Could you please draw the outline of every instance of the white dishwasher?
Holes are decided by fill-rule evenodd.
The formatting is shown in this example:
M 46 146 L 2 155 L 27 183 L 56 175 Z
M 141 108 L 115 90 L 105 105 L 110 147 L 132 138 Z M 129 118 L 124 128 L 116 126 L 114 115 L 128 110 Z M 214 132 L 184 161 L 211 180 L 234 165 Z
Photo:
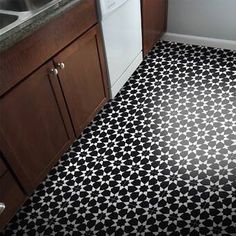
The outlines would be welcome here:
M 97 0 L 97 4 L 99 8 L 100 17 L 103 36 L 105 48 L 107 65 L 110 84 L 110 91 L 113 99 L 119 91 L 132 74 L 143 60 L 142 47 L 141 15 L 140 2 L 139 0 Z

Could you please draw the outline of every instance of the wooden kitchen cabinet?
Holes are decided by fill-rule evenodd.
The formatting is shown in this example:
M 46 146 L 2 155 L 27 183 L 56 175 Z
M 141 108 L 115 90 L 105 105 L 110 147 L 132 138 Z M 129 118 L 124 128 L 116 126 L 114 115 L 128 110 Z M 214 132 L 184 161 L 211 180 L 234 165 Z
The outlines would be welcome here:
M 12 174 L 7 168 L 8 167 L 4 166 L 6 171 L 5 171 L 3 175 L 0 176 L 0 203 L 4 203 L 5 207 L 5 209 L 0 216 L 0 232 L 3 228 L 5 224 L 6 225 L 20 205 L 26 200 L 26 197 L 16 180 Z M 0 162 L 4 161 L 1 159 L 1 154 L 0 156 Z
M 64 68 L 59 70 L 59 78 L 72 121 L 75 130 L 76 136 L 80 135 L 82 130 L 87 126 L 101 107 L 106 101 L 108 96 L 107 91 L 102 51 L 101 42 L 101 38 L 98 26 L 95 26 L 55 57 L 54 60 L 55 65 L 62 64 Z
M 67 46 L 76 39 L 97 23 L 96 0 L 79 0 L 77 4 L 40 28 L 24 39 L 5 51 L 1 52 L 0 54 L 0 96 L 18 83 L 18 82 L 26 77 L 40 66 L 53 57 L 61 50 Z M 2 57 L 5 60 L 1 60 Z
M 109 98 L 108 91 L 104 52 L 100 30 L 97 21 L 96 0 L 81 0 L 67 11 L 10 48 L 0 53 L 0 57 L 5 59 L 0 61 L 0 171 L 0 202 L 5 201 L 9 206 L 0 217 L 0 230 L 3 228 L 23 202 L 34 190 L 46 176 L 49 171 L 62 155 L 94 117 L 99 110 Z
M 168 1 L 166 0 L 141 0 L 142 12 L 142 21 L 143 43 L 143 47 L 144 57 L 160 39 L 162 35 L 166 30 L 167 14 Z
M 0 120 L 2 136 L 4 137 L 6 145 L 3 145 L 3 154 L 13 169 L 16 175 L 26 192 L 30 194 L 45 177 L 47 173 L 63 153 L 69 146 L 74 138 L 73 132 L 69 117 L 66 110 L 66 106 L 63 100 L 63 95 L 60 91 L 60 86 L 56 78 L 49 76 L 49 70 L 54 67 L 51 61 L 41 67 L 2 97 L 0 99 Z M 57 100 L 54 94 L 57 93 Z M 60 101 L 60 108 L 58 104 Z

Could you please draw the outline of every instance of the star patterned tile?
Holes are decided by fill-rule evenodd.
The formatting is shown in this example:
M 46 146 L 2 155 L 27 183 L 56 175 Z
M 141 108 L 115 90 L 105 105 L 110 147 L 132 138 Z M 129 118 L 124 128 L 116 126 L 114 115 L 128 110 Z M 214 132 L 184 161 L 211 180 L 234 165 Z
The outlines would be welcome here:
M 229 236 L 236 235 L 236 52 L 227 50 L 162 41 L 154 47 L 124 86 L 114 100 L 108 102 L 60 160 L 11 221 L 5 228 L 4 235 L 88 235 L 140 235 L 144 236 L 155 235 L 188 235 Z

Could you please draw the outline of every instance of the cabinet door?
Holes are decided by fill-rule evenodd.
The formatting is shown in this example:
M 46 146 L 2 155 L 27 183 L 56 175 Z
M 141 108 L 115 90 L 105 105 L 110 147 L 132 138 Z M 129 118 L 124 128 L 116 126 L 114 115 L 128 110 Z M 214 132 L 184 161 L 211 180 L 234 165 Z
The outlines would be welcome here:
M 10 172 L 11 171 L 7 171 L 4 176 L 0 177 L 0 202 L 5 204 L 5 209 L 0 216 L 0 233 L 2 229 L 3 231 L 4 226 L 8 223 L 15 213 L 19 207 L 26 199 L 26 197 Z
M 103 56 L 102 53 L 101 40 L 98 28 L 95 26 L 81 37 L 60 53 L 54 60 L 55 65 L 62 63 L 65 65 L 64 69 L 59 70 L 59 78 L 73 123 L 76 135 L 79 136 L 81 132 L 93 118 L 97 112 L 105 102 L 107 99 L 107 90 L 105 77 Z
M 59 96 L 60 87 L 57 78 L 48 76 L 49 69 L 53 67 L 52 61 L 39 69 L 7 93 L 0 98 L 0 129 L 3 143 L 1 147 L 3 154 L 13 170 L 27 193 L 31 193 L 34 188 L 39 184 L 53 165 L 70 144 L 73 138 L 73 131 L 69 116 L 66 112 L 66 104 L 63 105 L 63 95 Z M 55 96 L 55 90 L 58 95 L 58 100 Z
M 144 54 L 145 56 L 160 39 L 162 35 L 162 33 L 166 30 L 167 12 L 167 0 L 142 0 L 142 17 L 143 39 L 143 48 Z

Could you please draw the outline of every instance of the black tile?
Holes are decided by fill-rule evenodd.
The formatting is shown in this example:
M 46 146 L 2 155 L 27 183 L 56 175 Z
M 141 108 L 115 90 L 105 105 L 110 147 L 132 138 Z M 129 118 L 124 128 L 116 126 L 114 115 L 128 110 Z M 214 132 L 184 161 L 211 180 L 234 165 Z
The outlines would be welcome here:
M 91 123 L 63 156 L 44 181 L 19 211 L 6 228 L 6 235 L 154 235 L 236 235 L 236 55 L 234 51 L 162 41 L 157 44 L 124 86 L 114 100 L 108 102 Z

